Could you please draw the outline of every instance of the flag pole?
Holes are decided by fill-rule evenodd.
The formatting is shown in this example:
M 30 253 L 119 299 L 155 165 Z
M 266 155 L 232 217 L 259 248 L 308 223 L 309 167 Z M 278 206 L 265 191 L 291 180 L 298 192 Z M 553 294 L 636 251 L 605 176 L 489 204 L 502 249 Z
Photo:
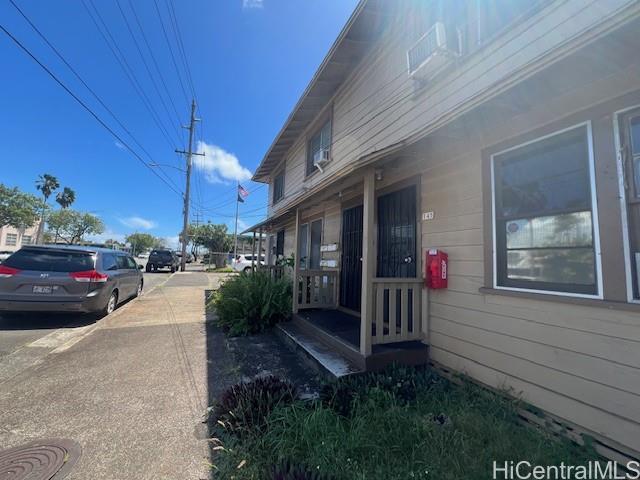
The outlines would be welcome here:
M 237 246 L 238 240 L 237 236 L 238 220 L 239 203 L 240 195 L 240 185 L 238 181 L 237 185 L 236 194 L 236 208 L 235 219 L 234 242 L 234 254 L 233 258 L 232 263 L 236 260 L 237 256 Z

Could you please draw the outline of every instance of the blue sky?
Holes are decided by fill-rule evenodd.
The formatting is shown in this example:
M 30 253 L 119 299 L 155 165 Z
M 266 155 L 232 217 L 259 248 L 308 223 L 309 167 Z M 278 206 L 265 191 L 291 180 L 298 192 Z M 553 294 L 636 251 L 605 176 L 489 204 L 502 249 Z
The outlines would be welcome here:
M 265 216 L 267 188 L 245 179 L 253 172 L 356 4 L 356 0 L 172 0 L 199 105 L 198 116 L 203 119 L 195 137 L 208 156 L 198 160 L 192 184 L 193 202 L 192 217 L 233 226 L 236 177 L 252 193 L 240 209 L 241 227 L 255 223 Z M 0 31 L 0 54 L 4 67 L 0 80 L 0 182 L 36 193 L 34 183 L 39 174 L 52 173 L 78 193 L 74 208 L 99 214 L 108 228 L 102 239 L 139 231 L 174 239 L 181 228 L 181 198 L 137 160 Z M 147 107 L 119 65 L 80 0 L 61 0 L 54 2 L 14 0 L 146 150 L 149 156 L 126 134 L 6 0 L 0 6 L 0 23 L 20 40 L 148 162 L 171 165 L 159 172 L 184 189 L 184 161 L 172 151 L 186 132 L 178 132 L 178 119 L 170 102 L 174 104 L 184 125 L 189 121 L 189 81 L 170 25 L 169 0 L 156 0 L 179 68 L 175 69 L 153 0 L 118 0 L 155 80 L 153 84 L 115 0 L 92 0 L 115 42 L 125 58 L 151 105 Z M 162 76 L 158 75 L 134 16 L 135 9 Z M 168 135 L 157 126 L 149 109 L 155 111 Z M 90 10 L 92 1 L 84 0 Z

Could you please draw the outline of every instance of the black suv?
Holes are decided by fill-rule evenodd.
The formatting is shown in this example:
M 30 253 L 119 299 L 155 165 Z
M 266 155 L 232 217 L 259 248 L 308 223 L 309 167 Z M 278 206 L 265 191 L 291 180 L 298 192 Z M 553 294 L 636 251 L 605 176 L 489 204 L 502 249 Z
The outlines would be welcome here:
M 156 271 L 160 268 L 168 267 L 173 274 L 179 267 L 180 261 L 176 254 L 170 250 L 152 250 L 149 256 L 146 266 L 146 272 Z

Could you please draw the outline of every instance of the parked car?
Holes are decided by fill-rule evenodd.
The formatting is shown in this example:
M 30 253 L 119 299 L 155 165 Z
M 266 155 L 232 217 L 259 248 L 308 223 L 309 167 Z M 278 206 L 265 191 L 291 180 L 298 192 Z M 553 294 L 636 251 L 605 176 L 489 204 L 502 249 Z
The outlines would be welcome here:
M 237 257 L 232 262 L 232 267 L 235 271 L 240 272 L 250 272 L 252 268 L 252 262 L 255 257 L 255 261 L 257 264 L 257 255 L 248 255 L 243 254 L 235 256 Z M 260 259 L 260 265 L 265 265 L 265 257 L 263 254 Z
M 161 268 L 169 268 L 172 273 L 178 269 L 180 265 L 180 260 L 176 254 L 170 250 L 152 250 L 149 256 L 146 266 L 146 272 L 156 271 Z
M 148 259 L 150 254 L 149 252 L 142 252 L 136 256 L 138 257 L 136 258 L 143 259 Z
M 28 246 L 20 249 L 0 265 L 0 311 L 53 311 L 98 312 L 109 314 L 123 301 L 141 294 L 143 287 L 143 278 L 140 268 L 129 254 L 108 249 L 79 246 Z
M 1 263 L 9 257 L 14 252 L 10 251 L 0 251 L 0 263 Z

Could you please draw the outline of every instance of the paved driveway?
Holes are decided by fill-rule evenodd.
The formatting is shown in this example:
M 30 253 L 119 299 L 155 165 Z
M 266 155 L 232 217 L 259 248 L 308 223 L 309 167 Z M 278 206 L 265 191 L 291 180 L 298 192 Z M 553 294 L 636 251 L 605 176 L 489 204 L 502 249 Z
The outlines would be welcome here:
M 81 444 L 83 451 L 82 456 L 67 478 L 74 480 L 97 479 L 209 479 L 209 456 L 205 426 L 201 422 L 207 403 L 206 362 L 206 340 L 204 306 L 204 292 L 213 286 L 207 273 L 187 272 L 162 277 L 156 288 L 95 324 L 84 334 L 45 352 L 41 361 L 8 378 L 0 379 L 0 447 L 7 448 L 40 438 L 69 438 Z M 46 339 L 50 334 L 35 341 Z

